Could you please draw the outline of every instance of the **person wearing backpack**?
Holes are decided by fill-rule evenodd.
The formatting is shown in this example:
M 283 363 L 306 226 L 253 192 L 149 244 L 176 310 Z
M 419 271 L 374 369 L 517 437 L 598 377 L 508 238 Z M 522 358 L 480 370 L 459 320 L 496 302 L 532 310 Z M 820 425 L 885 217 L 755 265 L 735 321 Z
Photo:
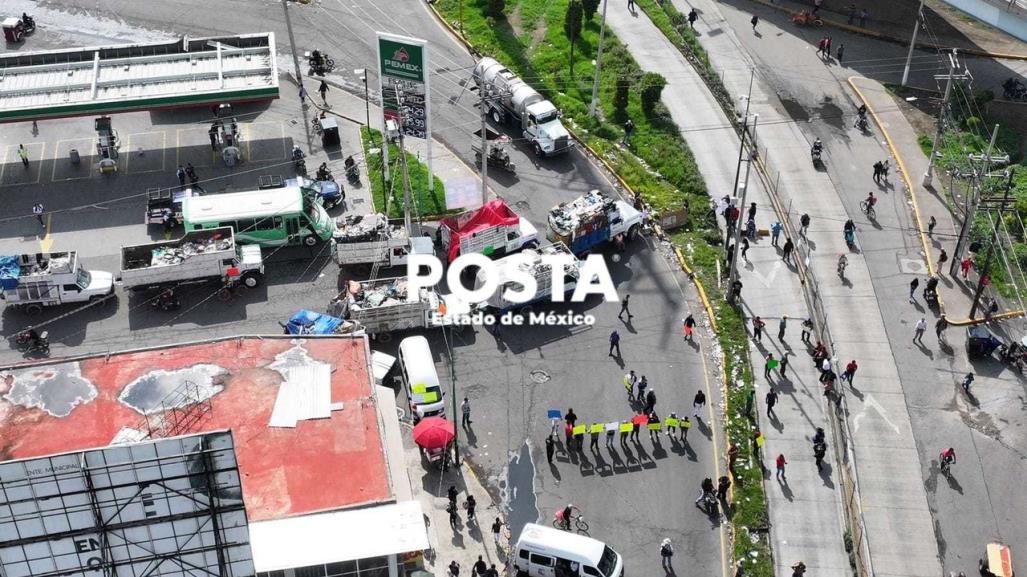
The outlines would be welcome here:
M 660 552 L 662 559 L 662 567 L 669 572 L 672 571 L 672 563 L 671 559 L 674 554 L 670 538 L 664 538 L 660 546 Z

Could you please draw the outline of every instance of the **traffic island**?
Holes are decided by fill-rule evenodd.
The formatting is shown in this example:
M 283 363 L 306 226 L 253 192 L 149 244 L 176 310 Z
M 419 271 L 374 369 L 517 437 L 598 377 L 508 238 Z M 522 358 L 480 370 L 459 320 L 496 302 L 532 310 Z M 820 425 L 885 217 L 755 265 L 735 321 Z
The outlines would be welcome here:
M 391 218 L 402 218 L 404 214 L 403 200 L 404 200 L 403 170 L 399 142 L 390 142 L 388 150 L 388 180 L 383 169 L 382 148 L 383 139 L 381 131 L 361 127 L 361 138 L 368 177 L 375 209 L 386 214 Z M 434 180 L 434 190 L 428 190 L 429 173 L 427 165 L 423 163 L 417 155 L 407 151 L 406 155 L 411 195 L 411 212 L 414 217 L 425 220 L 434 220 L 439 216 L 456 212 L 446 208 L 445 187 L 441 179 L 435 176 L 430 177 Z

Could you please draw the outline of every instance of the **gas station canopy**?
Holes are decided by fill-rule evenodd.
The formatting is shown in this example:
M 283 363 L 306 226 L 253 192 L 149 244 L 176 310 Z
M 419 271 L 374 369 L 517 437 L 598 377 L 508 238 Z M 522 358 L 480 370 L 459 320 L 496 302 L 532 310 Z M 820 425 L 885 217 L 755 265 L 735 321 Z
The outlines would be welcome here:
M 184 39 L 167 42 L 0 54 L 0 122 L 10 122 L 133 111 L 275 99 L 279 94 L 274 33 L 260 33 L 228 37 Z

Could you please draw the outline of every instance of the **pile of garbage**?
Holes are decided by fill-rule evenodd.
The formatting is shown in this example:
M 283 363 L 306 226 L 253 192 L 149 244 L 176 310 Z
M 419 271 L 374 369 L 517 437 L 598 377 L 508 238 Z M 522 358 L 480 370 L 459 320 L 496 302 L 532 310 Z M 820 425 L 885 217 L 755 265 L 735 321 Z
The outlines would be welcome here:
M 232 246 L 232 239 L 211 238 L 206 240 L 185 242 L 177 246 L 164 246 L 153 249 L 151 261 L 149 266 L 168 266 L 182 263 L 186 259 L 194 255 L 231 250 Z
M 389 238 L 402 234 L 403 226 L 390 226 L 387 218 L 382 214 L 358 215 L 349 214 L 336 220 L 336 230 L 333 235 L 336 243 L 351 243 L 375 241 L 383 238 Z
M 569 203 L 563 203 L 555 207 L 550 211 L 549 220 L 554 229 L 561 235 L 567 235 L 583 226 L 605 217 L 607 213 L 616 210 L 615 200 L 605 196 L 599 190 L 595 189 Z
M 358 310 L 392 306 L 404 303 L 407 297 L 408 283 L 406 277 L 398 278 L 376 285 L 374 281 L 361 283 L 354 281 L 349 281 L 347 287 L 349 295 L 349 310 Z

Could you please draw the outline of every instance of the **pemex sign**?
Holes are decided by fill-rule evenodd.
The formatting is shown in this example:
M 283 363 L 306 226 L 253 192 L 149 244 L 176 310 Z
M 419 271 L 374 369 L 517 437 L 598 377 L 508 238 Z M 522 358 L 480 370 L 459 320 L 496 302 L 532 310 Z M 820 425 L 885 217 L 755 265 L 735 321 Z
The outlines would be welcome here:
M 427 72 L 428 58 L 426 42 L 423 40 L 377 32 L 380 89 L 383 103 L 383 124 L 389 120 L 395 121 L 402 126 L 404 135 L 421 139 L 430 139 L 429 116 L 429 77 Z

